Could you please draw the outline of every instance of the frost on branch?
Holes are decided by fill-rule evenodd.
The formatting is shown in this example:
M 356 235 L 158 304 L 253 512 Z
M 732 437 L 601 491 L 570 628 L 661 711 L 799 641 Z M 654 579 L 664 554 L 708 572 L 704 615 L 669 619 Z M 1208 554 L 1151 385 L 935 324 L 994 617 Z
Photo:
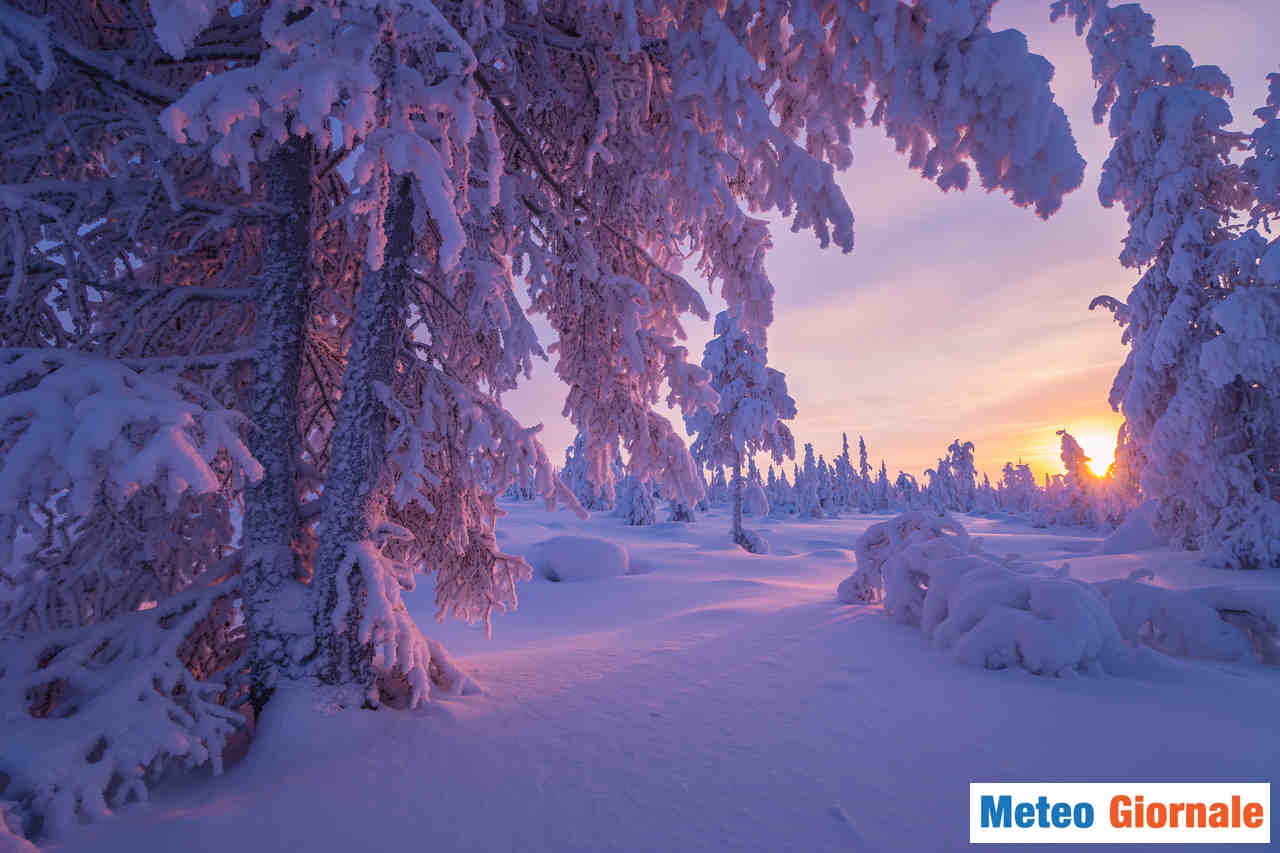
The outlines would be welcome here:
M 79 823 L 101 817 L 129 800 L 147 800 L 147 791 L 168 768 L 209 765 L 220 774 L 226 741 L 244 723 L 223 679 L 237 659 L 244 644 L 243 630 L 235 626 L 233 582 L 197 585 L 152 607 L 88 626 L 5 636 L 0 644 L 0 706 L 6 722 L 0 733 L 0 772 L 9 780 L 2 793 L 32 834 L 40 820 L 43 834 L 56 838 Z

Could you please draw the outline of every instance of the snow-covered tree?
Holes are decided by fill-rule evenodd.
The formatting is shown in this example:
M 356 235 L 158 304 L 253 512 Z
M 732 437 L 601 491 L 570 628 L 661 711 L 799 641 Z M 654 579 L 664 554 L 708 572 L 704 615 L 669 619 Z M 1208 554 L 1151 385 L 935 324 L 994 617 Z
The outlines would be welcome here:
M 1037 501 L 1037 487 L 1034 475 L 1029 466 L 1019 461 L 1018 463 L 1006 462 L 1002 470 L 1002 475 L 998 485 L 999 506 L 1006 511 L 1022 513 L 1031 512 Z
M 795 499 L 793 487 L 787 478 L 786 472 L 783 468 L 775 479 L 773 468 L 771 464 L 767 497 L 770 504 L 772 514 L 782 516 L 790 515 L 795 509 L 794 503 Z
M 1129 441 L 1140 468 L 1142 490 L 1154 503 L 1156 528 L 1182 546 L 1202 549 L 1210 561 L 1221 566 L 1280 566 L 1280 503 L 1276 496 L 1277 386 L 1257 357 L 1280 348 L 1275 284 L 1269 278 L 1267 240 L 1255 231 L 1235 234 L 1234 218 L 1252 213 L 1255 222 L 1272 217 L 1272 106 L 1258 114 L 1265 124 L 1254 137 L 1227 129 L 1232 117 L 1224 97 L 1232 91 L 1229 79 L 1217 66 L 1196 66 L 1185 49 L 1154 43 L 1154 19 L 1135 3 L 1112 7 L 1104 0 L 1056 0 L 1052 15 L 1074 17 L 1077 33 L 1086 32 L 1099 92 L 1093 112 L 1097 122 L 1107 117 L 1114 144 L 1103 170 L 1098 196 L 1106 207 L 1119 203 L 1128 214 L 1129 228 L 1120 257 L 1122 264 L 1143 272 L 1125 300 L 1101 296 L 1093 302 L 1113 311 L 1131 351 L 1112 388 L 1111 404 L 1125 415 Z M 1255 147 L 1248 169 L 1234 161 L 1233 155 L 1253 143 Z
M 219 708 L 245 695 L 262 712 L 277 689 L 317 683 L 343 706 L 420 703 L 431 686 L 461 686 L 443 651 L 420 634 L 402 599 L 419 572 L 434 572 L 438 614 L 482 621 L 515 602 L 515 585 L 529 567 L 496 548 L 497 497 L 514 482 L 575 506 L 535 437 L 501 403 L 544 353 L 515 289 L 518 280 L 556 337 L 546 349 L 569 388 L 564 412 L 586 438 L 583 454 L 600 487 L 615 482 L 615 461 L 668 496 L 696 500 L 703 486 L 681 437 L 654 407 L 661 395 L 690 417 L 715 405 L 706 372 L 687 361 L 681 318 L 708 314 L 680 267 L 687 256 L 720 291 L 745 334 L 763 348 L 774 292 L 764 269 L 770 234 L 760 215 L 775 210 L 826 245 L 853 248 L 852 215 L 834 176 L 852 163 L 851 128 L 881 126 L 923 175 L 945 189 L 966 187 L 970 176 L 1047 216 L 1080 181 L 1082 164 L 1049 87 L 1051 69 L 1016 32 L 990 32 L 988 0 L 838 5 L 822 15 L 806 4 L 618 3 L 561 6 L 275 0 L 73 4 L 16 1 L 0 17 L 1 96 L 13 131 L 3 164 L 3 365 L 24 375 L 0 396 L 26 395 L 48 382 L 90 394 L 85 378 L 105 372 L 128 396 L 120 411 L 166 396 L 189 420 L 137 422 L 114 410 L 94 426 L 90 446 L 117 454 L 79 487 L 99 503 L 66 505 L 60 463 L 8 464 L 33 423 L 19 416 L 0 445 L 3 491 L 25 503 L 2 520 L 54 548 L 34 552 L 69 571 L 27 575 L 56 598 L 87 563 L 126 552 L 106 513 L 147 520 L 140 535 L 174 581 L 155 608 L 68 629 L 58 644 L 96 654 L 95 631 L 139 631 L 154 639 L 131 648 L 164 667 L 172 644 L 142 625 L 195 597 L 204 611 L 167 620 L 186 650 L 217 646 L 228 654 L 183 661 L 193 679 L 245 672 L 234 690 L 188 689 Z M 5 789 L 53 826 L 104 812 L 102 795 L 139 796 L 146 782 L 115 786 L 108 762 L 86 769 L 83 749 L 46 762 L 44 772 L 77 781 L 70 799 L 40 799 L 27 775 Z M 192 762 L 215 761 L 223 731 L 214 723 L 185 734 L 158 728 L 148 750 L 182 736 Z M 243 644 L 197 642 L 228 595 L 243 612 Z M 33 627 L 21 624 L 22 640 L 4 643 L 6 680 L 32 673 Z M 38 416 L 77 430 L 81 411 L 59 396 Z M 243 507 L 243 537 L 234 545 L 223 520 L 229 504 Z M 89 730 L 124 706 L 79 704 Z M 201 598 L 186 578 L 207 574 L 227 585 Z M 40 703 L 3 709 L 41 725 Z M 158 564 L 144 559 L 115 567 L 131 577 Z M 180 531 L 193 531 L 185 550 L 167 547 Z
M 858 491 L 858 510 L 864 513 L 871 512 L 874 507 L 874 503 L 870 463 L 864 438 L 859 435 L 858 450 L 858 471 L 857 475 Z
M 904 471 L 900 471 L 895 481 L 894 487 L 902 507 L 907 510 L 917 508 L 920 503 L 920 488 L 915 477 Z
M 821 502 L 818 487 L 818 472 L 812 443 L 805 443 L 803 467 L 796 472 L 796 506 L 798 517 L 806 519 L 826 518 Z
M 969 512 L 973 509 L 977 485 L 976 480 L 977 473 L 974 458 L 974 446 L 972 442 L 962 442 L 957 438 L 948 448 L 948 467 L 955 489 L 955 508 L 962 512 Z
M 882 463 L 878 472 L 875 484 L 875 510 L 879 512 L 884 512 L 889 510 L 891 505 L 891 486 L 888 478 L 886 462 L 882 459 Z
M 727 311 L 716 316 L 715 335 L 706 345 L 702 365 L 711 376 L 711 386 L 719 396 L 718 409 L 713 412 L 702 410 L 686 417 L 688 432 L 696 437 L 690 449 L 696 460 L 705 465 L 730 465 L 731 471 L 732 540 L 745 547 L 751 540 L 741 527 L 744 492 L 742 461 L 758 452 L 767 452 L 779 464 L 784 457 L 794 457 L 794 438 L 784 421 L 796 417 L 795 401 L 787 394 L 784 374 L 767 366 L 767 348 L 754 342 Z
M 560 472 L 560 477 L 575 496 L 579 503 L 584 509 L 596 511 L 608 511 L 614 508 L 616 497 L 613 478 L 603 476 L 592 470 L 592 464 L 585 451 L 586 437 L 578 433 L 573 444 L 566 448 L 564 465 Z M 615 475 L 621 467 L 620 462 L 615 460 Z
M 629 526 L 647 526 L 657 522 L 657 507 L 651 487 L 634 475 L 628 474 L 620 485 L 618 498 L 614 513 L 625 520 Z
M 728 506 L 730 499 L 729 487 L 723 465 L 717 464 L 707 492 L 707 500 L 711 506 Z

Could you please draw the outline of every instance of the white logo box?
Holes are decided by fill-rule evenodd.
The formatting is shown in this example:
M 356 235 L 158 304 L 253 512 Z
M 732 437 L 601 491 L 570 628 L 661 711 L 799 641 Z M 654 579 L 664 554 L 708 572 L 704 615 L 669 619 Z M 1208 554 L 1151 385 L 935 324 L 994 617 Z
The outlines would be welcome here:
M 1040 844 L 1065 843 L 1087 844 L 1092 843 L 1269 844 L 1271 808 L 1270 783 L 1178 782 L 1028 783 L 970 782 L 969 843 Z M 1142 805 L 1143 824 L 1150 818 L 1158 820 L 1163 815 L 1165 826 L 1137 826 L 1139 797 Z M 1226 828 L 1209 826 L 1210 818 L 1225 814 L 1214 807 L 1217 802 L 1225 805 Z M 1092 825 L 1085 827 L 1076 825 L 1074 820 L 1084 814 L 1083 803 L 1092 809 Z M 1113 825 L 1112 806 L 1115 797 L 1128 798 L 1116 802 L 1119 821 L 1129 820 L 1127 827 Z M 1031 826 L 1018 826 L 1018 816 L 1027 821 L 1028 809 L 1017 810 L 1022 803 L 1031 804 Z M 1072 814 L 1070 826 L 1055 826 L 1055 816 L 1060 824 L 1068 811 Z M 1205 826 L 1190 826 L 1202 817 L 1198 804 L 1204 805 Z M 1047 808 L 1038 807 L 1041 796 L 1046 799 Z M 1042 815 L 1048 818 L 1049 826 L 1040 826 Z M 1179 826 L 1168 825 L 1176 813 Z M 1068 805 L 1054 812 L 1053 807 L 1060 802 Z M 1249 804 L 1260 804 L 1261 815 Z M 984 808 L 989 826 L 983 826 Z M 1247 818 L 1259 825 L 1247 826 Z

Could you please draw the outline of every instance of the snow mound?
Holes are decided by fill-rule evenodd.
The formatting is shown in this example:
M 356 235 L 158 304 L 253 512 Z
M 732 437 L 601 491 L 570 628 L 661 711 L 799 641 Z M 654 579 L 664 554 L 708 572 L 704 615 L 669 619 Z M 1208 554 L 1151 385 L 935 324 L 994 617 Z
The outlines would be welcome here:
M 915 510 L 871 526 L 855 542 L 857 569 L 838 586 L 837 595 L 841 602 L 855 604 L 882 601 L 885 584 L 882 568 L 890 558 L 912 545 L 942 539 L 946 548 L 929 552 L 950 556 L 953 544 L 960 554 L 971 549 L 966 530 L 952 518 Z
M 626 548 L 616 543 L 595 537 L 564 535 L 554 537 L 534 544 L 525 552 L 525 558 L 536 575 L 557 582 L 587 581 L 626 575 L 629 568 L 629 558 Z
M 1154 511 L 1154 503 L 1147 502 L 1131 512 L 1117 529 L 1103 541 L 1102 552 L 1109 555 L 1134 553 L 1167 545 L 1167 540 L 1156 533 L 1153 527 Z

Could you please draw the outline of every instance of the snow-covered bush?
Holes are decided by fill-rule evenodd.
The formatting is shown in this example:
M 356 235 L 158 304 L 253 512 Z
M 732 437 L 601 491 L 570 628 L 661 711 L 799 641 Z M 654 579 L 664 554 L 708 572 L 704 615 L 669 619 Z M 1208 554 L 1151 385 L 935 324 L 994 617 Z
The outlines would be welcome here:
M 1066 569 L 990 555 L 954 521 L 910 513 L 869 529 L 856 543 L 857 571 L 837 588 L 838 599 L 849 604 L 882 601 L 890 619 L 916 627 L 959 661 L 996 669 L 1016 666 L 1041 675 L 1127 670 L 1133 660 L 1132 647 L 1146 646 L 1171 655 L 1229 661 L 1249 660 L 1270 664 L 1280 663 L 1280 592 L 1219 587 L 1172 591 L 1130 579 L 1088 583 L 1067 577 Z
M 749 553 L 761 555 L 768 555 L 771 551 L 771 547 L 768 541 L 762 534 L 755 530 L 747 528 L 743 528 L 741 536 L 737 544 Z
M 1095 585 L 1105 598 L 1110 612 L 1124 639 L 1132 645 L 1145 645 L 1170 655 L 1224 661 L 1256 661 L 1269 664 L 1280 664 L 1280 590 L 1211 587 L 1177 590 L 1160 587 L 1134 579 L 1103 581 Z
M 852 604 L 883 601 L 885 592 L 884 566 L 889 559 L 911 546 L 941 539 L 948 544 L 939 554 L 967 553 L 971 547 L 966 531 L 960 523 L 950 518 L 923 511 L 909 511 L 887 521 L 871 525 L 855 542 L 856 570 L 838 586 L 838 596 L 841 601 Z
M 554 582 L 570 582 L 594 580 L 625 575 L 629 568 L 629 557 L 625 546 L 606 540 L 594 537 L 565 535 L 555 537 L 530 545 L 523 556 L 538 576 Z
M 627 475 L 622 484 L 615 509 L 615 514 L 624 519 L 629 526 L 647 526 L 657 522 L 657 506 L 650 486 L 631 475 Z
M 668 504 L 668 514 L 667 521 L 677 523 L 693 523 L 697 520 L 693 510 L 688 504 L 681 501 L 675 500 L 671 500 Z
M 758 477 L 749 481 L 746 498 L 747 508 L 752 516 L 758 518 L 763 518 L 768 516 L 770 512 L 770 505 L 761 482 Z

